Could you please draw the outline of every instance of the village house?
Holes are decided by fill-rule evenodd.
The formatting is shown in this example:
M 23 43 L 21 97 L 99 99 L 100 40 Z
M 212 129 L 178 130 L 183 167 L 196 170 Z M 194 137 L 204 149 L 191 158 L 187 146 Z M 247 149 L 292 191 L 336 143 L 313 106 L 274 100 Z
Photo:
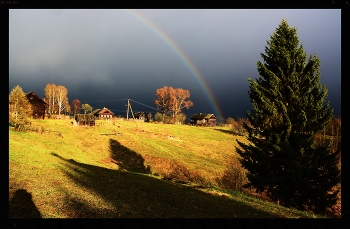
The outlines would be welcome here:
M 91 112 L 90 114 L 94 116 L 98 120 L 104 120 L 111 119 L 115 116 L 113 112 L 108 109 L 108 108 L 105 107 L 101 109 L 97 109 Z
M 90 114 L 76 114 L 74 117 L 74 121 L 71 123 L 75 126 L 95 126 L 95 121 L 96 117 L 94 115 Z
M 46 102 L 33 92 L 30 92 L 26 94 L 26 96 L 27 98 L 32 107 L 33 112 L 32 114 L 32 118 L 37 119 L 44 119 L 45 117 L 45 110 L 46 110 L 48 105 Z
M 198 113 L 200 114 L 195 114 L 192 116 L 190 118 L 191 121 L 190 122 L 191 125 L 202 126 L 216 126 L 217 122 L 217 117 L 213 114 L 206 114 Z

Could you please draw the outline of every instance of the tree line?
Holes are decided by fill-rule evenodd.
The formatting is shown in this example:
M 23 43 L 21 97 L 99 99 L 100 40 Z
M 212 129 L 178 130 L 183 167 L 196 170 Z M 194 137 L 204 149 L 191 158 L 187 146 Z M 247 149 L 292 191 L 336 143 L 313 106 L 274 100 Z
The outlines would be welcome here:
M 45 98 L 43 99 L 47 104 L 46 112 L 49 118 L 54 115 L 69 114 L 79 114 L 81 110 L 84 110 L 84 114 L 92 111 L 92 107 L 88 104 L 82 104 L 78 99 L 74 99 L 70 105 L 68 99 L 68 91 L 66 87 L 61 85 L 56 86 L 55 84 L 47 84 L 44 90 L 45 94 Z M 22 88 L 17 84 L 11 91 L 9 95 L 9 124 L 22 124 L 29 123 L 29 120 L 33 112 L 33 108 L 27 98 Z
M 47 84 L 47 85 L 44 90 L 45 90 L 45 96 L 44 101 L 48 103 L 48 112 L 49 116 L 56 114 L 60 115 L 62 111 L 63 112 L 67 114 L 79 114 L 81 110 L 85 110 L 84 111 L 85 114 L 92 111 L 92 107 L 88 104 L 81 104 L 81 103 L 78 99 L 74 99 L 71 104 L 69 104 L 68 99 L 68 91 L 66 87 L 62 86 L 61 85 L 57 86 L 54 84 Z
M 190 97 L 190 92 L 181 88 L 174 88 L 165 86 L 156 90 L 157 99 L 155 100 L 155 104 L 157 107 L 157 112 L 155 116 L 155 121 L 162 121 L 166 123 L 174 123 L 178 122 L 183 123 L 186 119 L 186 115 L 182 113 L 182 109 L 186 108 L 188 109 L 193 106 L 193 102 L 187 99 Z M 45 95 L 44 101 L 47 103 L 47 109 L 48 119 L 54 115 L 69 114 L 80 114 L 82 109 L 86 115 L 86 113 L 92 112 L 92 108 L 88 103 L 82 104 L 79 99 L 74 99 L 69 105 L 68 90 L 65 86 L 59 85 L 57 86 L 53 84 L 47 84 L 44 89 Z M 32 110 L 29 101 L 27 101 L 26 96 L 21 87 L 17 86 L 10 92 L 10 118 L 12 121 L 21 119 L 21 114 L 29 118 L 32 112 Z M 152 118 L 152 114 L 148 114 L 147 116 L 150 121 Z M 14 108 L 18 110 L 18 112 L 14 112 Z

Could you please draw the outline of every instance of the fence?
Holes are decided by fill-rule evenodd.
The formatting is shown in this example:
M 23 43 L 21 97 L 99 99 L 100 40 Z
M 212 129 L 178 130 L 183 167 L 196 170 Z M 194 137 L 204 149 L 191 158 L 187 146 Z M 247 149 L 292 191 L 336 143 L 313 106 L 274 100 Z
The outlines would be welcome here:
M 41 133 L 45 131 L 43 127 L 39 126 L 35 126 L 22 124 L 15 124 L 14 129 L 14 130 L 19 131 L 30 131 L 39 132 Z
M 51 133 L 56 133 L 57 135 L 62 137 L 62 131 L 58 130 L 51 130 L 49 129 L 45 130 L 45 128 L 41 126 L 36 126 L 21 124 L 17 124 L 14 126 L 14 130 L 17 131 L 22 131 L 24 132 L 28 131 L 37 132 L 41 134 L 45 133 L 46 132 L 50 134 Z

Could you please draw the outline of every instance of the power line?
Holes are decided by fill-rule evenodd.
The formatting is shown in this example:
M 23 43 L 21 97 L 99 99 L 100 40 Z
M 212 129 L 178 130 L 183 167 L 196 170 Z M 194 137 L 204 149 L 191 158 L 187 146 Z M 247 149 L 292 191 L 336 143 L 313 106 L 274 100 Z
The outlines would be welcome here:
M 127 100 L 129 99 L 118 99 L 114 100 L 85 100 L 83 101 L 92 102 L 111 102 L 120 101 Z M 145 106 L 154 110 L 158 110 L 155 108 L 140 102 L 136 101 L 132 99 L 129 100 L 131 101 L 132 101 L 141 105 Z
M 82 100 L 85 102 L 109 102 L 124 101 L 129 99 L 116 99 L 114 100 Z M 154 110 L 158 110 L 157 109 L 153 107 L 140 102 L 136 101 L 132 99 L 129 100 L 132 101 L 139 104 L 152 109 Z
M 129 99 L 117 99 L 115 100 L 85 100 L 85 101 L 102 102 L 113 102 L 127 100 Z M 140 102 L 136 101 L 132 99 L 129 100 L 132 101 L 136 103 L 144 106 L 157 111 L 157 109 L 155 108 Z M 191 116 L 195 114 L 194 113 L 190 114 L 192 113 L 182 112 L 186 115 L 187 115 Z M 112 110 L 120 112 L 125 112 L 125 110 L 110 109 Z M 221 120 L 225 120 L 225 119 L 217 117 L 217 118 Z M 146 112 L 148 112 L 147 110 Z
M 134 100 L 130 99 L 132 101 L 139 104 L 147 107 L 152 109 L 157 110 L 156 108 L 152 107 L 142 103 L 138 102 Z
M 112 102 L 126 100 L 128 99 L 119 99 L 117 100 L 84 100 L 82 101 L 95 102 Z

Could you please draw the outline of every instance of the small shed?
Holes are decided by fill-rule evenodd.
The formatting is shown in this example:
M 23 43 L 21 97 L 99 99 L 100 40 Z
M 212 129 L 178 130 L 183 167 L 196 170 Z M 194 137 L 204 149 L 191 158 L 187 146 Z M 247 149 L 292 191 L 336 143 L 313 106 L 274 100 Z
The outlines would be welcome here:
M 135 111 L 134 116 L 135 119 L 147 121 L 147 117 L 145 113 L 143 112 L 136 112 Z
M 34 92 L 30 92 L 26 94 L 26 96 L 27 98 L 32 107 L 33 112 L 32 114 L 32 118 L 37 119 L 44 119 L 45 117 L 45 111 L 47 108 L 48 104 L 36 94 Z
M 105 106 L 104 108 L 98 109 L 95 110 L 90 113 L 90 114 L 95 116 L 96 118 L 96 119 L 100 120 L 111 119 L 115 116 L 113 112 L 107 108 Z
M 74 118 L 73 126 L 95 126 L 95 121 L 96 117 L 94 115 L 90 114 L 76 114 Z
M 191 119 L 190 123 L 191 125 L 202 126 L 216 126 L 217 122 L 217 117 L 213 114 L 206 114 L 198 113 L 200 114 L 195 114 L 189 118 Z

